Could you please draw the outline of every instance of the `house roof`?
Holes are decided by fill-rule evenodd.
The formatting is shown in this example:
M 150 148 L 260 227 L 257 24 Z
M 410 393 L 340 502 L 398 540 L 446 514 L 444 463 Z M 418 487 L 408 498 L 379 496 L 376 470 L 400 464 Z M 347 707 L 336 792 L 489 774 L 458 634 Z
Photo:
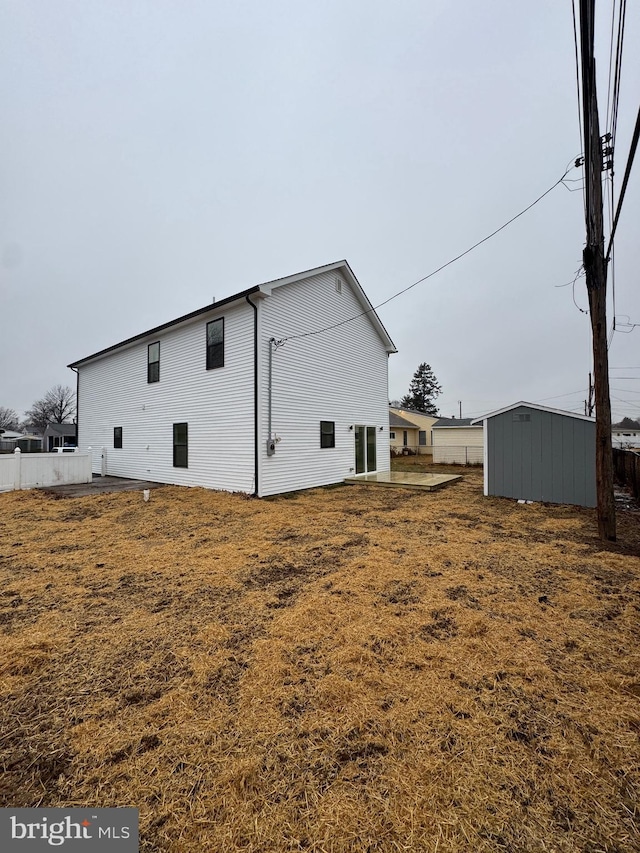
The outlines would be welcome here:
M 399 415 L 392 411 L 390 411 L 389 416 L 389 422 L 390 428 L 401 428 L 405 429 L 408 428 L 419 429 L 418 425 Z
M 75 436 L 77 427 L 75 423 L 54 423 L 52 422 L 47 424 L 45 432 L 51 435 L 66 436 Z
M 454 427 L 458 428 L 463 427 L 475 426 L 477 423 L 470 418 L 439 418 L 433 426 L 433 428 L 445 427 L 449 428 Z
M 553 414 L 557 414 L 573 418 L 587 421 L 595 423 L 595 418 L 572 412 L 539 405 L 540 404 L 531 403 L 524 401 L 520 401 L 510 405 L 486 414 L 479 418 L 473 420 L 471 425 L 479 425 L 485 420 L 499 415 L 520 407 L 524 407 Z
M 371 322 L 384 344 L 388 353 L 398 351 L 346 260 L 340 261 L 314 268 L 285 277 L 260 284 L 210 304 L 180 317 L 136 335 L 69 364 L 68 367 L 75 368 L 85 363 L 108 354 L 111 352 L 157 334 L 170 328 L 187 322 L 199 316 L 215 311 L 233 302 L 244 300 L 253 294 L 270 295 L 272 289 L 335 270 L 340 270 L 351 285 L 358 300 L 363 309 L 362 315 L 368 315 Z M 314 332 L 313 327 L 309 332 Z
M 429 413 L 415 409 L 404 407 L 390 406 L 390 409 L 404 416 L 404 413 L 408 413 L 410 416 L 414 414 L 423 417 L 431 418 L 434 420 L 438 420 L 438 416 L 430 415 Z

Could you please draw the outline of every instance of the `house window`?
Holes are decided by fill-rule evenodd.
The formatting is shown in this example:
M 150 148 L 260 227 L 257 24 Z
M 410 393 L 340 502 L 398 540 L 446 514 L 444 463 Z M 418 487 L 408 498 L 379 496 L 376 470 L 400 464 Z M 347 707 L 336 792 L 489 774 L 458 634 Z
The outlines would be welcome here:
M 391 431 L 390 434 L 390 438 L 391 440 L 395 440 L 396 436 L 394 431 Z
M 123 427 L 114 427 L 113 445 L 115 449 L 121 449 L 123 446 Z
M 173 426 L 173 467 L 188 468 L 188 423 L 175 423 Z
M 321 421 L 320 424 L 320 448 L 335 448 L 335 422 Z
M 206 370 L 222 367 L 224 366 L 224 318 L 221 318 L 207 323 L 206 330 L 207 339 L 206 356 Z
M 419 445 L 422 446 L 426 446 L 427 442 L 426 437 L 426 431 L 424 430 L 420 430 L 419 433 Z
M 148 366 L 147 379 L 148 383 L 159 382 L 160 374 L 160 342 L 155 342 L 148 345 Z
M 403 444 L 404 446 L 408 446 L 408 432 L 409 431 L 405 430 L 403 432 Z

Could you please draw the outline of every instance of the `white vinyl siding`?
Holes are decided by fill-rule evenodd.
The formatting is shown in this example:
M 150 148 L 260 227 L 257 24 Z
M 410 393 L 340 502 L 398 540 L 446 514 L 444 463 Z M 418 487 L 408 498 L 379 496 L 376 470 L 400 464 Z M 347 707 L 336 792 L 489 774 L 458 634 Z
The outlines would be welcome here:
M 100 473 L 101 447 L 107 447 L 107 474 L 170 483 L 249 492 L 254 490 L 253 391 L 253 308 L 241 302 L 204 315 L 125 348 L 115 350 L 79 368 L 79 444 L 82 449 L 93 448 L 93 473 Z M 225 366 L 215 370 L 206 370 L 206 323 L 219 316 L 225 317 Z M 173 423 L 188 423 L 189 468 L 173 467 Z M 160 382 L 147 383 L 148 343 L 160 340 L 161 363 Z M 122 450 L 113 451 L 113 428 L 122 426 L 124 439 Z
M 377 471 L 389 471 L 388 356 L 383 341 L 366 315 L 336 329 L 319 334 L 287 341 L 273 352 L 272 429 L 277 441 L 275 453 L 270 458 L 266 455 L 268 390 L 269 340 L 316 330 L 362 313 L 362 307 L 346 280 L 342 279 L 341 294 L 336 291 L 336 273 L 332 271 L 279 287 L 260 303 L 260 495 L 268 495 L 338 482 L 355 472 L 355 431 L 349 428 L 359 424 L 376 427 Z M 321 449 L 319 445 L 319 426 L 321 421 L 335 421 L 335 447 Z

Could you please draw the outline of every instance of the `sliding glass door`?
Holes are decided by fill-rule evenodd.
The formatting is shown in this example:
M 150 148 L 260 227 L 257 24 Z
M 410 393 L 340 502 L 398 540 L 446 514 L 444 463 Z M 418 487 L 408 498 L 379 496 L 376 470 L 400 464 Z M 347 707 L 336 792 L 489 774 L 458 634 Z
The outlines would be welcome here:
M 366 473 L 375 471 L 377 462 L 376 455 L 376 426 L 355 425 L 355 466 L 356 474 Z

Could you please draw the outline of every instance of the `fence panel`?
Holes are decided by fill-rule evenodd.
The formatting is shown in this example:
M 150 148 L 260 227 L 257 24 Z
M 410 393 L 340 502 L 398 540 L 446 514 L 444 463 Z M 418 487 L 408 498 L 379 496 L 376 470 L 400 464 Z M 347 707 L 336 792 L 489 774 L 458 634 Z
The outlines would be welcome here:
M 628 486 L 635 498 L 640 498 L 640 455 L 637 451 L 625 450 L 614 448 L 613 454 L 615 478 L 618 483 Z
M 456 465 L 482 465 L 484 460 L 484 451 L 482 446 L 444 446 L 434 445 L 433 450 L 433 463 Z
M 16 488 L 17 474 L 19 470 L 17 456 L 13 453 L 9 454 L 4 454 L 0 456 L 0 491 L 10 491 Z
M 18 450 L 11 454 L 0 456 L 0 491 L 6 491 L 67 484 L 88 483 L 92 482 L 91 459 L 89 453 L 70 453 L 66 454 L 50 453 L 22 453 Z

